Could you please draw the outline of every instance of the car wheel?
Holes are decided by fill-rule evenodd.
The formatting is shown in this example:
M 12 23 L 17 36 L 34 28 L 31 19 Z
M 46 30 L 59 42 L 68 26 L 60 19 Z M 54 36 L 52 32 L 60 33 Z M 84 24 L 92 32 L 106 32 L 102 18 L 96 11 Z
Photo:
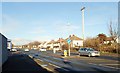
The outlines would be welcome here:
M 79 52 L 79 57 L 81 55 Z
M 92 56 L 91 55 L 91 53 L 88 53 L 88 57 Z

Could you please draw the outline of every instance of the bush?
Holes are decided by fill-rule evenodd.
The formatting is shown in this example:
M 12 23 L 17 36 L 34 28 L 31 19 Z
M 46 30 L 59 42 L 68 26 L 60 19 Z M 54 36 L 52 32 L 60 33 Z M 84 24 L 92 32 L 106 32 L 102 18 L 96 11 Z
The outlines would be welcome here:
M 69 46 L 68 44 L 64 44 L 63 46 L 62 44 L 62 50 L 68 50 Z

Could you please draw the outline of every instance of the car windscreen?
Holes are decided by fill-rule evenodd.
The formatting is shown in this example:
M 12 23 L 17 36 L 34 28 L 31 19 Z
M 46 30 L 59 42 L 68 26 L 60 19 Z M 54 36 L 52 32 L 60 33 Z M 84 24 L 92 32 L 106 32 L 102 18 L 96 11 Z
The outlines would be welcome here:
M 92 48 L 87 48 L 87 51 L 96 51 Z

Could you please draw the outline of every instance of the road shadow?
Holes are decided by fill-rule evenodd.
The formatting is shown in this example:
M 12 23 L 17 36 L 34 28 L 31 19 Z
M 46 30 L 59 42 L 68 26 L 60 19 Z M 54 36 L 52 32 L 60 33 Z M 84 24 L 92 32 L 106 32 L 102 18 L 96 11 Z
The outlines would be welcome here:
M 68 60 L 64 58 L 63 59 L 63 63 L 70 66 L 72 69 L 73 67 L 72 63 Z
M 49 73 L 53 73 L 43 68 L 39 65 L 31 58 L 27 55 L 25 54 L 14 54 L 11 56 L 9 56 L 7 61 L 3 64 L 2 69 L 2 73 L 42 73 L 40 72 Z

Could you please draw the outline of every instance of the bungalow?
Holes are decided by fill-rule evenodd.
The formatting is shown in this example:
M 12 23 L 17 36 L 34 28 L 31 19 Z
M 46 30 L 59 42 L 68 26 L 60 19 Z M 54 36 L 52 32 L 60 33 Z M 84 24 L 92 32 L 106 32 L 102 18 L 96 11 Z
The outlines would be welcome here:
M 46 44 L 48 49 L 51 50 L 53 49 L 53 43 L 56 41 L 52 40 L 50 42 Z
M 71 48 L 80 48 L 78 47 L 83 46 L 83 39 L 80 38 L 74 35 L 70 35 L 69 38 L 71 41 Z M 66 42 L 68 39 L 67 37 Z
M 39 46 L 39 48 L 44 48 L 42 47 L 47 48 L 47 42 L 42 42 Z
M 65 43 L 65 40 L 63 38 L 59 38 L 58 40 L 53 43 L 53 48 L 57 50 L 62 50 L 62 45 L 66 44 Z

